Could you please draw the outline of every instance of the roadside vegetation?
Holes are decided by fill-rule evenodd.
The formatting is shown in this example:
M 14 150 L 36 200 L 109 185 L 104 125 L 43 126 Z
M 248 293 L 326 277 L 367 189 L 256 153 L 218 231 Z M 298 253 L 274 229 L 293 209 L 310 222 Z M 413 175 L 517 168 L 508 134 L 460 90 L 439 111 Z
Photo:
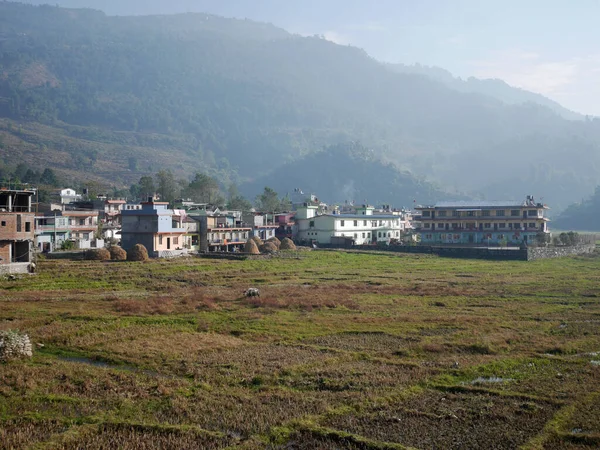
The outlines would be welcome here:
M 600 257 L 591 256 L 530 262 L 459 260 L 423 255 L 300 250 L 297 258 L 234 261 L 196 258 L 139 262 L 41 260 L 37 276 L 0 280 L 0 330 L 17 330 L 30 336 L 34 357 L 0 362 L 0 448 L 243 448 L 511 448 L 545 449 L 600 447 Z M 244 297 L 242 292 L 249 287 L 260 288 L 260 297 Z

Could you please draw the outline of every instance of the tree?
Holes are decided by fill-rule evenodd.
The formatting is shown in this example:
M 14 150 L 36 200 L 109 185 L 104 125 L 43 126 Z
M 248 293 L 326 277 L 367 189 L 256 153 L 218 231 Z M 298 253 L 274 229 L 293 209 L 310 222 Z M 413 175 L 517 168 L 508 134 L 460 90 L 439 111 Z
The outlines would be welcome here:
M 256 205 L 259 210 L 263 212 L 275 212 L 279 210 L 280 206 L 280 201 L 278 195 L 276 191 L 269 187 L 265 187 L 263 193 L 256 198 Z
M 140 198 L 144 200 L 148 197 L 153 196 L 156 192 L 156 187 L 153 178 L 150 176 L 142 176 L 137 186 L 136 193 L 136 198 Z M 130 191 L 134 194 L 134 192 L 130 187 Z
M 163 170 L 156 173 L 157 185 L 157 191 L 160 196 L 161 200 L 170 203 L 174 200 L 177 195 L 178 191 L 178 187 L 177 183 L 173 174 L 170 170 Z
M 53 170 L 49 168 L 46 168 L 42 174 L 40 180 L 41 183 L 47 185 L 54 186 L 58 186 L 59 182 L 57 177 Z
M 286 194 L 285 196 L 281 198 L 281 199 L 279 207 L 279 211 L 290 211 L 292 208 L 292 202 L 290 198 L 289 199 L 289 194 Z
M 205 174 L 197 173 L 194 178 L 189 184 L 185 190 L 185 195 L 197 202 L 206 203 L 216 205 L 224 203 L 217 180 Z
M 233 210 L 248 211 L 252 209 L 252 205 L 251 202 L 241 195 L 236 185 L 232 183 L 228 189 L 228 200 L 226 205 L 229 210 Z

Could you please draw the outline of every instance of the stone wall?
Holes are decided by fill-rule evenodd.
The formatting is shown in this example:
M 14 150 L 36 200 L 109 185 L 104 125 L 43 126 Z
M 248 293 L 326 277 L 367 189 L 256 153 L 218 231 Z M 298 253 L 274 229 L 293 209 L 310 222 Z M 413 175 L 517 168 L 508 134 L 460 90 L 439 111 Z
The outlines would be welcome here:
M 527 249 L 527 260 L 530 261 L 539 259 L 554 258 L 575 255 L 586 254 L 594 252 L 596 247 L 595 244 L 583 244 L 581 245 L 559 247 L 532 247 Z
M 27 263 L 20 263 L 4 264 L 0 265 L 0 275 L 19 274 L 25 274 L 29 273 L 29 267 L 30 263 L 26 262 Z

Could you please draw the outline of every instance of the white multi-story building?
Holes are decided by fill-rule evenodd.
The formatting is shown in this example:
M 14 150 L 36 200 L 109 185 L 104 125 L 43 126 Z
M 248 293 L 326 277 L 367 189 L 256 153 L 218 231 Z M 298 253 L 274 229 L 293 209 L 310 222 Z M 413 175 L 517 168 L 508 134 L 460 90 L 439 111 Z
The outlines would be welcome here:
M 367 205 L 357 208 L 355 213 L 349 214 L 326 214 L 320 215 L 316 214 L 318 207 L 308 204 L 298 208 L 295 219 L 296 225 L 296 240 L 301 241 L 315 242 L 326 245 L 331 244 L 343 238 L 353 241 L 354 245 L 373 244 L 383 242 L 388 243 L 393 239 L 400 239 L 405 223 L 402 216 L 389 214 L 373 214 L 374 208 Z

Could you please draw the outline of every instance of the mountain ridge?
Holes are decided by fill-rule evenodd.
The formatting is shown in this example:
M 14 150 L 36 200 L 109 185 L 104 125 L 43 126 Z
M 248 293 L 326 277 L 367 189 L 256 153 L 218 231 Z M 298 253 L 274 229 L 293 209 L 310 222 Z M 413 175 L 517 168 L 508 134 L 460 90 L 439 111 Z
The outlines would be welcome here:
M 569 121 L 562 118 L 550 109 L 536 104 L 507 104 L 488 95 L 460 92 L 421 74 L 394 73 L 359 48 L 338 45 L 317 37 L 300 37 L 271 25 L 204 15 L 110 17 L 98 11 L 70 10 L 49 6 L 37 7 L 4 2 L 0 6 L 0 116 L 17 128 L 21 122 L 52 134 L 45 145 L 50 152 L 65 145 L 74 159 L 65 169 L 84 178 L 95 166 L 76 161 L 105 161 L 106 180 L 127 184 L 132 178 L 127 160 L 139 152 L 139 160 L 189 176 L 198 171 L 219 172 L 240 183 L 266 176 L 325 147 L 351 141 L 361 142 L 372 150 L 377 159 L 442 186 L 442 191 L 469 192 L 474 196 L 492 198 L 505 192 L 497 187 L 509 182 L 511 190 L 543 196 L 559 210 L 600 182 L 600 120 Z M 530 167 L 547 166 L 537 179 L 530 177 Z M 157 159 L 152 154 L 156 142 L 166 143 Z M 577 148 L 579 159 L 568 158 L 571 145 Z M 574 184 L 571 193 L 553 180 Z M 0 149 L 0 155 L 10 165 L 10 151 Z M 6 128 L 3 133 L 16 134 Z

